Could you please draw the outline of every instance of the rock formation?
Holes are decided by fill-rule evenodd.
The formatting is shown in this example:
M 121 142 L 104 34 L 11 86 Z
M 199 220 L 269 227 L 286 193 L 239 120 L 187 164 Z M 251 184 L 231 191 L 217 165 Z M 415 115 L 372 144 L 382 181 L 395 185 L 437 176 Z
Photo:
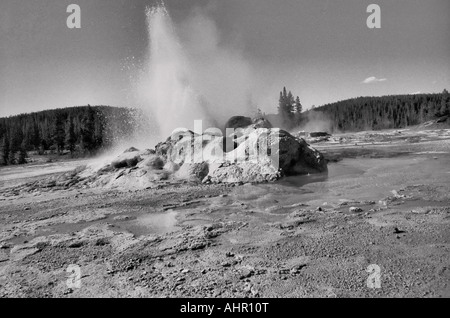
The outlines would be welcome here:
M 237 128 L 228 137 L 223 137 L 220 133 L 208 132 L 200 135 L 188 130 L 180 131 L 170 137 L 164 142 L 158 144 L 154 150 L 141 151 L 135 148 L 131 148 L 110 162 L 103 165 L 100 169 L 89 167 L 80 173 L 81 178 L 92 180 L 91 186 L 138 188 L 147 188 L 166 180 L 211 183 L 254 183 L 274 181 L 284 176 L 323 172 L 327 171 L 327 164 L 322 154 L 313 148 L 303 139 L 297 138 L 283 130 L 271 128 L 271 124 L 267 120 L 260 118 L 253 120 L 243 117 L 232 117 L 227 124 Z

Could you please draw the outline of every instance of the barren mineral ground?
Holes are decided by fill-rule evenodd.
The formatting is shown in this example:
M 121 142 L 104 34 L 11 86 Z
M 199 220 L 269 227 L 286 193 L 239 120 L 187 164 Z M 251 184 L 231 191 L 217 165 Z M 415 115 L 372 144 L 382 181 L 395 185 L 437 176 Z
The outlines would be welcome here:
M 73 161 L 1 168 L 0 173 L 0 296 L 5 297 L 450 297 L 450 130 L 434 130 L 422 131 L 412 130 L 368 132 L 338 135 L 312 145 L 329 159 L 328 173 L 287 178 L 273 183 L 223 185 L 167 182 L 150 189 L 135 191 L 117 189 L 57 187 L 52 183 L 43 188 L 30 187 L 31 182 L 67 172 L 87 162 Z M 72 264 L 80 267 L 80 288 L 70 287 L 67 269 Z M 368 284 L 375 274 L 368 271 L 369 265 L 379 265 L 380 289 Z

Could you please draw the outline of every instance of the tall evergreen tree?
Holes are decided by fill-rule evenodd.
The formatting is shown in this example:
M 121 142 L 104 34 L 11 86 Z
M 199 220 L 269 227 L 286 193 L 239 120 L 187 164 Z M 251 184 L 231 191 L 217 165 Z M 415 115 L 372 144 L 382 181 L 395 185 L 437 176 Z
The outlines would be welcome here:
M 297 114 L 301 114 L 303 110 L 303 107 L 300 101 L 300 99 L 297 95 L 295 102 L 295 113 Z
M 5 133 L 2 139 L 2 146 L 1 150 L 2 150 L 1 164 L 4 165 L 8 165 L 9 161 L 9 155 L 10 151 L 9 140 L 8 136 Z
M 289 91 L 286 101 L 285 108 L 286 106 L 286 113 L 287 113 L 289 118 L 293 118 L 294 111 L 295 101 L 294 97 L 291 91 Z
M 83 118 L 82 122 L 81 135 L 82 147 L 84 151 L 89 153 L 90 154 L 95 148 L 95 139 L 94 135 L 95 131 L 94 120 L 95 112 L 89 104 L 88 107 Z
M 295 111 L 295 121 L 296 125 L 299 125 L 301 123 L 302 115 L 303 108 L 301 102 L 300 103 L 300 98 L 297 96 L 295 100 L 294 113 Z
M 14 127 L 13 132 L 10 136 L 9 147 L 10 147 L 9 152 L 9 156 L 8 163 L 11 164 L 15 164 L 19 163 L 17 162 L 16 153 L 20 151 L 23 140 L 23 135 L 22 130 L 18 127 Z
M 75 151 L 77 138 L 76 139 L 74 124 L 73 119 L 71 116 L 68 120 L 67 130 L 66 135 L 66 140 L 65 140 L 68 147 L 68 149 L 71 153 L 72 156 L 74 152 Z
M 282 92 L 280 92 L 279 102 L 278 109 L 278 114 L 282 117 L 284 116 L 285 108 L 285 101 L 287 97 L 286 90 L 286 88 L 284 88 Z
M 40 135 L 38 123 L 35 121 L 33 121 L 33 130 L 31 140 L 32 145 L 35 150 L 38 150 L 40 145 Z
M 56 146 L 58 154 L 62 154 L 63 150 L 64 150 L 65 140 L 64 114 L 60 113 L 56 115 L 55 126 L 54 135 L 53 140 L 54 138 L 54 143 Z
M 25 138 L 22 142 L 22 143 L 19 150 L 18 161 L 17 163 L 19 164 L 23 164 L 27 163 L 26 157 L 27 159 L 26 145 Z
M 294 119 L 295 117 L 294 113 L 295 101 L 293 95 L 291 91 L 287 92 L 287 90 L 285 86 L 280 94 L 278 110 L 278 113 L 283 124 L 286 128 L 290 128 L 293 124 Z

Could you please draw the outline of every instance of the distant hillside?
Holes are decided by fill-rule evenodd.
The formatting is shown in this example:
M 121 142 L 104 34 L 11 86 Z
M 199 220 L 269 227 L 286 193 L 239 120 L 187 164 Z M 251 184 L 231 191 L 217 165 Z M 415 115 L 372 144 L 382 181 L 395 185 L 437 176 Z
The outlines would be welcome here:
M 130 136 L 134 132 L 136 125 L 136 110 L 125 108 L 102 106 L 82 106 L 68 108 L 42 111 L 34 113 L 18 115 L 0 119 L 0 165 L 24 163 L 28 151 L 36 151 L 42 154 L 47 153 L 59 153 L 70 152 L 74 155 L 88 155 L 96 152 L 111 145 L 115 138 Z
M 442 118 L 446 116 L 450 116 L 450 95 L 445 89 L 443 93 L 436 94 L 401 95 L 377 97 L 361 97 L 347 100 L 325 105 L 303 113 L 300 127 L 305 126 L 312 122 L 316 122 L 327 128 L 331 132 L 342 131 L 354 131 L 369 130 L 394 129 L 421 124 L 437 118 Z

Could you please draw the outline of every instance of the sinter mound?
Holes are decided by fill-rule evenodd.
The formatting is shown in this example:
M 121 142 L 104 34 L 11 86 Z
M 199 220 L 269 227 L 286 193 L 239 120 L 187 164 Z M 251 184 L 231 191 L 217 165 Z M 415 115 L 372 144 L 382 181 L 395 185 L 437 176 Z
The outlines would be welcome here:
M 313 173 L 318 173 L 328 171 L 326 161 L 320 152 L 309 146 L 305 140 L 295 137 L 283 130 L 273 129 L 268 121 L 263 119 L 255 119 L 251 124 L 237 130 L 231 135 L 226 137 L 213 133 L 196 134 L 190 130 L 181 131 L 156 146 L 154 150 L 139 151 L 135 148 L 131 148 L 100 168 L 88 167 L 77 176 L 82 180 L 89 179 L 88 186 L 95 186 L 132 189 L 136 188 L 141 189 L 155 186 L 159 183 L 169 180 L 190 181 L 208 183 L 254 183 L 274 181 L 284 176 Z M 234 117 L 228 122 L 236 122 Z

